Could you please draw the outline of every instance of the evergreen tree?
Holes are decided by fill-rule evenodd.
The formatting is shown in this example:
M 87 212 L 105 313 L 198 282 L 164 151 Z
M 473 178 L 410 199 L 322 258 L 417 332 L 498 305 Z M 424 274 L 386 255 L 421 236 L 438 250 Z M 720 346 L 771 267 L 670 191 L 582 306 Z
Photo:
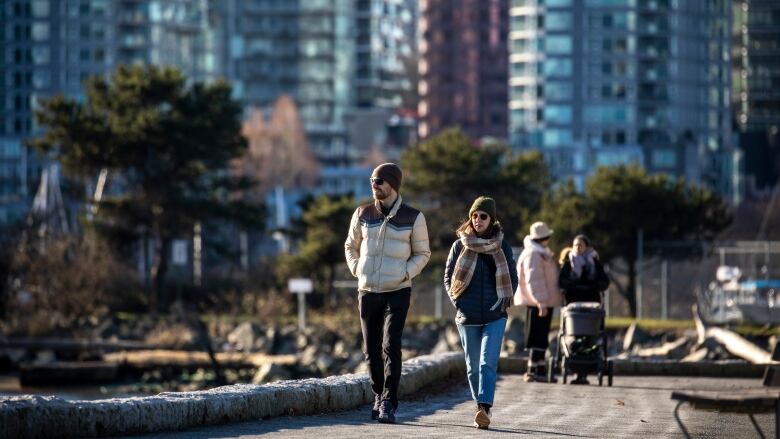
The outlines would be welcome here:
M 231 88 L 224 82 L 189 84 L 181 72 L 173 68 L 120 66 L 108 81 L 100 77 L 90 77 L 85 86 L 86 99 L 82 102 L 59 95 L 42 101 L 36 115 L 38 123 L 45 128 L 43 134 L 30 142 L 36 150 L 61 163 L 70 177 L 88 181 L 106 169 L 119 187 L 118 191 L 107 193 L 96 206 L 97 214 L 94 220 L 99 229 L 133 239 L 142 238 L 144 243 L 153 237 L 155 258 L 151 270 L 154 295 L 150 290 L 150 306 L 154 311 L 157 297 L 164 288 L 172 241 L 176 238 L 188 238 L 196 222 L 215 220 L 229 220 L 256 227 L 262 227 L 263 209 L 261 205 L 245 202 L 236 194 L 251 187 L 251 182 L 230 172 L 230 162 L 244 154 L 248 146 L 241 133 L 239 104 L 230 98 Z

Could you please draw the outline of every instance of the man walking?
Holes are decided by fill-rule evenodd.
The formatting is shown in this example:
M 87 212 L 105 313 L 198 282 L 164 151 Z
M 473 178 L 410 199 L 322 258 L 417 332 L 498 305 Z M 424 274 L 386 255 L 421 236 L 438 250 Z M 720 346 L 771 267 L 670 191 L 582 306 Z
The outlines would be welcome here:
M 398 402 L 397 396 L 402 367 L 401 348 L 402 334 L 410 302 L 412 279 L 420 273 L 430 258 L 430 253 L 426 221 L 422 213 L 404 203 L 399 193 L 402 180 L 402 171 L 396 164 L 386 163 L 375 168 L 370 179 L 374 202 L 358 207 L 352 217 L 345 245 L 346 260 L 350 271 L 358 280 L 359 306 L 365 358 L 368 364 L 371 383 L 375 400 L 370 417 L 384 423 L 394 423 Z

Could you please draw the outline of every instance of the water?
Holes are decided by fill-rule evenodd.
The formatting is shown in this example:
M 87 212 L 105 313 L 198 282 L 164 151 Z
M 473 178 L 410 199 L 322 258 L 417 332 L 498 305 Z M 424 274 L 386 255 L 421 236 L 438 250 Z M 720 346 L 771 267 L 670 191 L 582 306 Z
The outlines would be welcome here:
M 102 386 L 78 385 L 74 386 L 52 387 L 22 387 L 17 375 L 0 375 L 0 398 L 11 396 L 31 395 L 44 396 L 55 396 L 68 401 L 83 400 L 94 400 L 138 396 L 146 396 L 147 394 L 136 392 L 129 392 L 117 386 L 108 385 Z

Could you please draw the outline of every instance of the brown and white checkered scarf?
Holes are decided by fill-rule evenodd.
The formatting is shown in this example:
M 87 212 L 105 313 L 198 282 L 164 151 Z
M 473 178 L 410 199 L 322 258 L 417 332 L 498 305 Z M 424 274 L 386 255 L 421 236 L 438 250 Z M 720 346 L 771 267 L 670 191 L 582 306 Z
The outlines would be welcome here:
M 496 285 L 498 300 L 491 310 L 495 309 L 502 304 L 502 299 L 512 297 L 513 293 L 507 260 L 502 250 L 503 232 L 499 232 L 492 238 L 488 239 L 478 238 L 472 228 L 458 232 L 459 239 L 464 246 L 456 262 L 450 288 L 449 294 L 455 301 L 466 290 L 473 276 L 478 254 L 483 253 L 493 255 L 496 267 Z

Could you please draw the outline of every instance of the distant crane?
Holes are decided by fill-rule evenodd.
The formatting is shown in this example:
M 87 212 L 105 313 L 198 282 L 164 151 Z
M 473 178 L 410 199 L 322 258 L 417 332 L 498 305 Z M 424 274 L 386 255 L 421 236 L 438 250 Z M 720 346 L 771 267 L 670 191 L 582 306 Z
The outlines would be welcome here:
M 23 242 L 30 239 L 29 233 L 33 233 L 40 246 L 44 248 L 52 239 L 69 233 L 70 229 L 60 187 L 60 165 L 56 163 L 50 163 L 43 168 L 38 189 L 26 222 L 27 226 L 23 238 Z

